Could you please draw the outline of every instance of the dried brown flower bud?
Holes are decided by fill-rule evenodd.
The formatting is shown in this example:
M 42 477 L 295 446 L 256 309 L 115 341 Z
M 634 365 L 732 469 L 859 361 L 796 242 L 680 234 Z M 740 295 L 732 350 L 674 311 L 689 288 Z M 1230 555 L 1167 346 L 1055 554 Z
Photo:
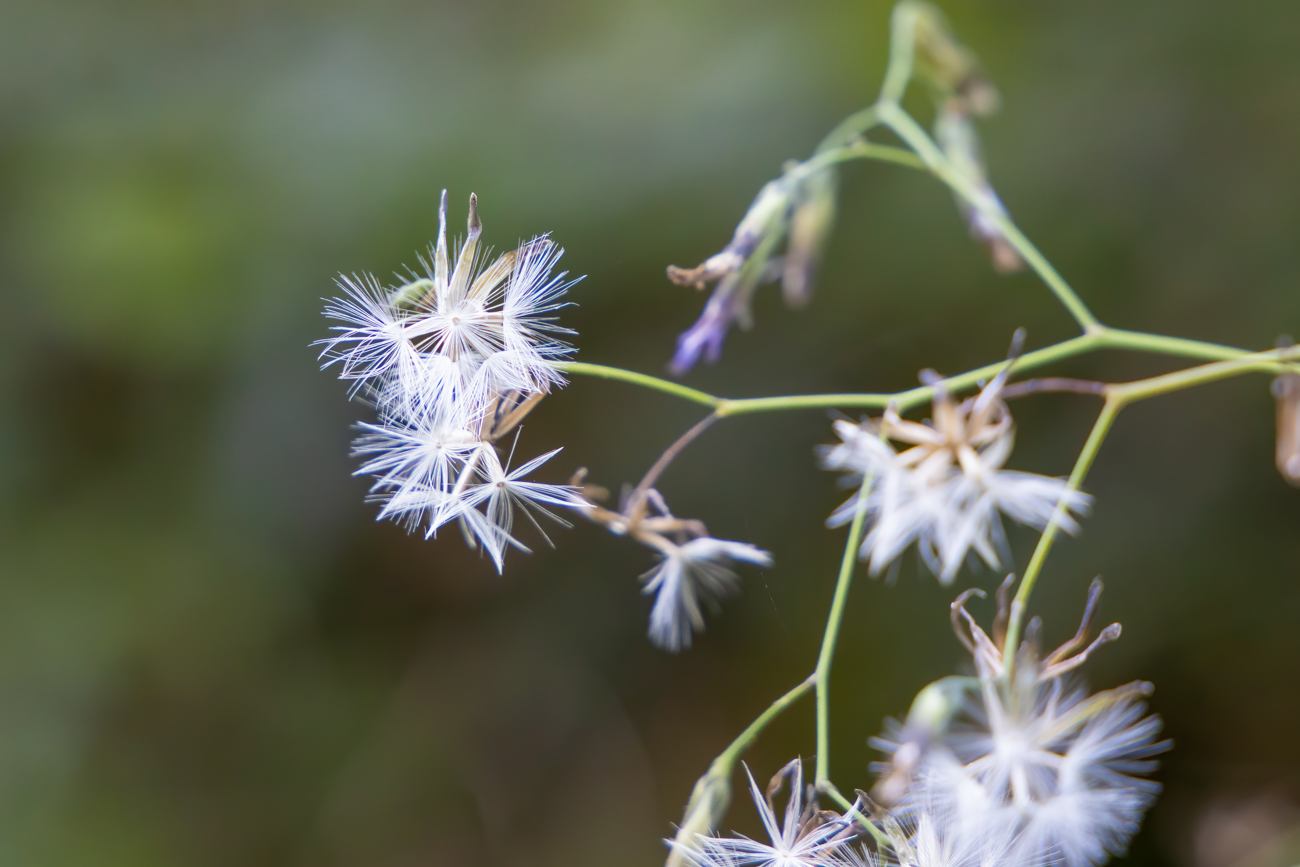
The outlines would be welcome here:
M 1300 488 L 1300 373 L 1286 373 L 1276 378 L 1271 387 L 1276 400 L 1277 415 L 1276 465 L 1279 471 L 1287 482 Z

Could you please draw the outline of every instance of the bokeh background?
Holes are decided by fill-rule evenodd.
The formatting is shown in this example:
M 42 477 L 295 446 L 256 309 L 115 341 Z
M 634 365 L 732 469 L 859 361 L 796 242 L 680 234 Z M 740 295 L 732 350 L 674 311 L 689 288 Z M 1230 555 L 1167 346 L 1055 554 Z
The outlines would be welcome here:
M 555 533 L 556 549 L 510 557 L 502 578 L 450 533 L 432 543 L 377 522 L 348 456 L 351 423 L 367 414 L 317 362 L 309 343 L 327 333 L 320 302 L 341 270 L 392 274 L 433 238 L 438 191 L 449 187 L 456 224 L 470 190 L 479 193 L 488 241 L 500 248 L 547 230 L 567 248 L 580 359 L 659 373 L 704 298 L 665 281 L 666 264 L 692 265 L 722 246 L 758 187 L 874 93 L 885 63 L 888 3 L 743 0 L 513 3 L 8 0 L 0 19 L 0 865 L 656 865 L 696 775 L 760 709 L 812 669 L 844 533 L 821 525 L 842 494 L 813 461 L 813 445 L 831 439 L 824 413 L 729 419 L 697 441 L 660 484 L 676 511 L 775 552 L 776 568 L 754 571 L 691 652 L 672 658 L 644 640 L 649 601 L 637 592 L 649 553 L 588 525 Z M 1300 329 L 1300 6 L 1289 2 L 991 0 L 947 9 L 1002 90 L 1005 109 L 983 128 L 995 184 L 1017 218 L 1107 323 L 1262 348 Z M 1101 617 L 1124 622 L 1124 636 L 1087 667 L 1096 688 L 1147 678 L 1176 745 L 1159 772 L 1167 790 L 1133 847 L 1130 863 L 1211 867 L 1295 862 L 1281 844 L 1300 797 L 1300 495 L 1273 470 L 1273 401 L 1258 377 L 1154 401 L 1124 412 L 1088 483 L 1098 502 L 1082 537 L 1057 546 L 1033 603 L 1054 643 L 1073 633 L 1091 577 L 1108 580 Z M 996 276 L 936 183 L 900 168 L 855 164 L 844 171 L 841 221 L 812 307 L 791 314 L 770 289 L 758 299 L 756 329 L 730 338 L 722 364 L 690 374 L 688 383 L 728 396 L 908 388 L 924 366 L 951 373 L 1001 357 L 1016 326 L 1037 346 L 1071 335 L 1071 323 L 1032 275 Z M 853 590 L 834 680 L 834 774 L 843 789 L 870 785 L 868 738 L 921 687 L 963 663 L 945 608 L 953 595 L 907 559 L 895 584 L 863 581 Z M 623 385 L 585 380 L 548 399 L 525 424 L 524 453 L 564 446 L 541 476 L 559 482 L 581 464 L 610 488 L 633 480 L 700 411 Z M 1019 402 L 1017 468 L 1065 474 L 1098 408 L 1090 397 L 1048 396 Z M 810 704 L 778 721 L 747 758 L 761 777 L 813 746 Z M 1166 362 L 1112 353 L 1060 366 L 1059 373 L 1121 380 L 1168 369 Z M 758 831 L 742 799 L 726 825 Z M 990 588 L 999 576 L 986 572 L 958 580 Z M 1033 537 L 1013 534 L 1020 565 Z

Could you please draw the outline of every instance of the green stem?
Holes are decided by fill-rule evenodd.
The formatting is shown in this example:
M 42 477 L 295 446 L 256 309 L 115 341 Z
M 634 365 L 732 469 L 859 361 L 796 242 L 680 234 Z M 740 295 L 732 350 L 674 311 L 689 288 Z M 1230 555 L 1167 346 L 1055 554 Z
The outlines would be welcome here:
M 1293 362 L 1300 358 L 1300 346 L 1276 350 L 1239 355 L 1233 358 L 1146 379 L 1108 387 L 1108 395 L 1122 405 L 1248 373 L 1278 373 L 1291 371 Z
M 692 402 L 715 408 L 721 403 L 721 399 L 695 389 L 667 380 L 610 366 L 580 362 L 567 361 L 554 363 L 555 368 L 563 373 L 590 376 L 626 382 L 677 396 Z
M 1125 349 L 1174 356 L 1207 360 L 1220 360 L 1233 358 L 1249 354 L 1247 350 L 1223 345 L 1194 340 L 1106 327 L 1101 332 L 1102 344 L 1108 348 Z
M 1249 373 L 1276 373 L 1288 369 L 1290 363 L 1300 359 L 1300 346 L 1272 351 L 1246 354 L 1168 374 L 1128 383 L 1108 386 L 1106 390 L 1106 402 L 1076 462 L 1067 485 L 1069 490 L 1078 490 L 1091 467 L 1099 450 L 1120 410 L 1134 402 Z M 1009 674 L 1012 668 L 1028 600 L 1048 554 L 1059 532 L 1060 520 L 1064 515 L 1064 506 L 1059 503 L 1051 519 L 1041 535 L 1024 575 L 1011 609 L 1003 657 Z M 1237 352 L 1226 347 L 1220 349 Z
M 633 523 L 640 521 L 644 514 L 647 492 L 672 462 L 690 443 L 720 418 L 715 411 L 690 428 L 673 443 L 648 470 L 626 501 L 625 513 Z
M 1059 532 L 1060 521 L 1066 514 L 1063 496 L 1042 534 L 1026 569 L 1017 594 L 1012 603 L 1003 653 L 1004 666 L 1010 678 L 1028 599 L 1040 573 L 1044 562 Z M 1106 401 L 1078 458 L 1067 484 L 1067 491 L 1079 490 L 1123 403 L 1108 396 Z
M 934 387 L 921 386 L 894 393 L 856 393 L 780 396 L 739 399 L 721 398 L 668 380 L 609 366 L 577 362 L 558 362 L 555 367 L 562 372 L 621 381 L 663 392 L 716 409 L 719 418 L 760 412 L 836 408 L 884 408 L 892 402 L 903 412 L 933 400 Z M 1210 360 L 1244 358 L 1252 356 L 1247 350 L 1200 341 L 1117 329 L 1102 326 L 1089 333 L 1023 354 L 1014 362 L 1013 372 L 1021 372 L 1104 348 L 1133 350 L 1165 355 Z M 996 362 L 943 380 L 944 388 L 954 393 L 973 387 L 997 374 L 1006 362 Z M 1261 357 L 1272 358 L 1264 366 L 1271 370 L 1281 370 L 1276 354 L 1269 353 Z
M 869 474 L 865 476 L 859 490 L 854 516 L 844 551 L 834 594 L 814 675 L 816 682 L 816 761 L 815 784 L 819 789 L 830 783 L 829 774 L 829 678 L 844 610 L 858 555 L 858 549 L 866 518 L 868 496 L 874 477 Z
M 931 401 L 935 391 L 934 386 L 920 386 L 896 393 L 807 395 L 738 399 L 720 399 L 717 410 L 718 415 L 723 417 L 757 412 L 844 407 L 883 408 L 894 402 L 901 413 Z M 1085 334 L 1044 348 L 1023 354 L 1013 363 L 1013 371 L 1024 371 L 1091 351 L 1103 345 L 1101 335 Z M 950 392 L 959 392 L 988 380 L 1002 370 L 1006 363 L 1002 360 L 944 380 L 943 385 Z
M 896 104 L 902 97 L 912 76 L 915 47 L 915 29 L 917 14 L 916 9 L 910 4 L 899 3 L 895 8 L 891 20 L 890 54 L 886 72 L 877 104 Z
M 930 171 L 929 166 L 919 157 L 911 151 L 894 146 L 862 141 L 845 145 L 831 150 L 821 151 L 806 161 L 791 169 L 796 181 L 834 164 L 857 159 L 871 159 L 888 162 L 924 171 Z
M 871 105 L 850 115 L 842 121 L 825 136 L 816 149 L 815 154 L 820 154 L 827 151 L 844 146 L 879 124 L 879 117 L 875 105 Z
M 737 761 L 769 723 L 811 689 L 816 682 L 813 674 L 775 701 L 756 719 L 720 754 L 713 761 L 705 773 L 697 780 L 684 812 L 683 818 L 665 867 L 685 867 L 698 863 L 688 853 L 696 847 L 696 835 L 709 833 L 721 819 L 731 799 L 731 778 Z
M 746 751 L 768 724 L 816 685 L 816 677 L 814 673 L 775 701 L 759 716 L 711 763 L 708 773 L 730 775 L 739 756 Z
M 845 815 L 857 820 L 857 824 L 868 831 L 878 843 L 887 846 L 892 846 L 892 841 L 871 821 L 869 817 L 862 813 L 856 804 L 848 800 L 838 789 L 834 784 L 827 781 L 822 785 L 822 792 L 829 796 L 845 811 Z
M 1032 243 L 1012 222 L 990 197 L 953 168 L 949 160 L 916 121 L 896 104 L 890 103 L 878 106 L 880 120 L 903 139 L 949 187 L 994 224 L 1016 251 L 1047 285 L 1086 333 L 1100 328 L 1100 323 L 1070 286 Z

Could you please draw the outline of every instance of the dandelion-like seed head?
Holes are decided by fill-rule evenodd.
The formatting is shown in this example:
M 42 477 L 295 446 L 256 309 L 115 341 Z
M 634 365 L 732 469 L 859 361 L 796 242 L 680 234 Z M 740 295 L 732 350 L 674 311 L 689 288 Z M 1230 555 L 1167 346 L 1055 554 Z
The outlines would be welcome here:
M 506 547 L 528 550 L 511 535 L 515 515 L 556 517 L 546 506 L 583 507 L 585 502 L 570 487 L 527 482 L 522 478 L 556 453 L 529 460 L 510 472 L 496 446 L 551 389 L 565 382 L 553 364 L 573 351 L 561 338 L 570 332 L 554 321 L 568 287 L 565 272 L 552 273 L 563 251 L 544 235 L 533 239 L 485 264 L 476 196 L 470 195 L 467 237 L 452 250 L 447 241 L 447 193 L 442 191 L 437 240 L 421 263 L 424 272 L 397 286 L 388 288 L 369 275 L 339 278 L 343 296 L 326 302 L 325 315 L 341 323 L 321 345 L 325 366 L 337 365 L 340 377 L 376 405 L 378 420 L 361 425 L 362 435 L 354 442 L 354 454 L 365 461 L 357 473 L 375 476 L 371 497 L 382 504 L 378 517 L 396 520 L 413 530 L 422 526 L 428 536 L 455 519 L 469 544 L 484 551 L 500 571 Z

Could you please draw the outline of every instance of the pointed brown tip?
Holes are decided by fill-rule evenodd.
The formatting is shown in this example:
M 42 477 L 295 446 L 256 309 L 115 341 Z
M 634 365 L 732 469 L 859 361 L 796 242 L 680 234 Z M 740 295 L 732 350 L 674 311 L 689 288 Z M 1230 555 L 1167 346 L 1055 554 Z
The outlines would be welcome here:
M 469 214 L 468 227 L 470 232 L 477 232 L 481 230 L 482 226 L 477 209 L 477 194 L 471 193 L 469 201 Z

